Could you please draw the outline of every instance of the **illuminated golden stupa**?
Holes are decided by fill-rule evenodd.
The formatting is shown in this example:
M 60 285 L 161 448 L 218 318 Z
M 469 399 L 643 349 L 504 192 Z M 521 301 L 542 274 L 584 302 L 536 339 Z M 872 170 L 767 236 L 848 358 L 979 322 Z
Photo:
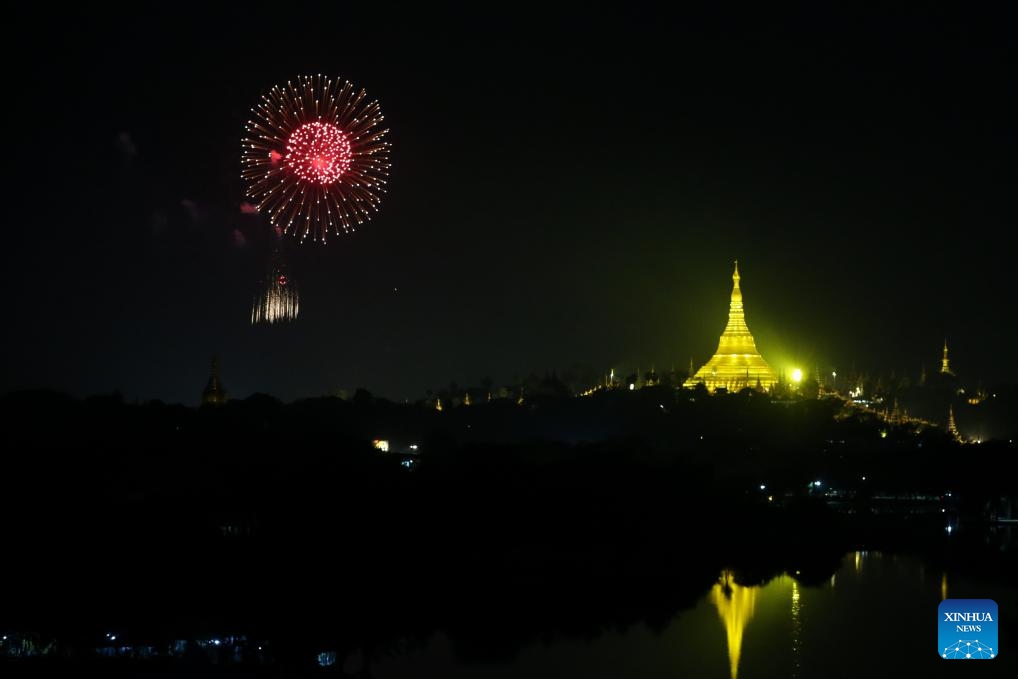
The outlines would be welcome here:
M 940 371 L 941 374 L 954 375 L 954 374 L 951 370 L 949 361 L 947 340 L 945 338 L 944 342 L 942 364 Z
M 754 338 L 746 326 L 737 260 L 735 265 L 728 323 L 720 338 L 719 346 L 714 356 L 693 375 L 684 382 L 685 387 L 690 388 L 702 383 L 712 392 L 720 387 L 734 392 L 746 387 L 770 390 L 778 381 L 777 375 L 756 349 Z

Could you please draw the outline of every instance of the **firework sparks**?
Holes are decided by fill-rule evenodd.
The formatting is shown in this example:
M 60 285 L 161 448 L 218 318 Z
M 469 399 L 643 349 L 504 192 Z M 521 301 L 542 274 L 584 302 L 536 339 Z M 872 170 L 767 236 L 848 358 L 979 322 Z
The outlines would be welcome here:
M 384 139 L 389 131 L 381 126 L 384 119 L 378 101 L 369 101 L 364 90 L 356 90 L 350 82 L 318 76 L 299 76 L 296 81 L 272 88 L 253 110 L 254 116 L 247 124 L 242 153 L 242 176 L 248 183 L 247 195 L 257 204 L 258 210 L 268 214 L 273 225 L 294 236 L 325 242 L 330 235 L 349 232 L 368 221 L 378 209 L 388 176 L 390 144 Z
M 252 305 L 251 320 L 252 325 L 260 323 L 271 324 L 295 320 L 299 311 L 299 294 L 296 286 L 286 272 L 286 268 L 278 252 L 267 276 Z

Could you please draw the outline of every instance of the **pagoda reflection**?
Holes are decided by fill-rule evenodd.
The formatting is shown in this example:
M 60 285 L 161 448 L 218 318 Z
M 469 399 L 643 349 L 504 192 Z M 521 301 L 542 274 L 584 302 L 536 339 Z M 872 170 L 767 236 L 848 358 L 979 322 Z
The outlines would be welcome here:
M 724 571 L 710 592 L 709 599 L 716 607 L 726 632 L 731 678 L 736 679 L 739 665 L 744 630 L 749 621 L 753 617 L 759 588 L 743 586 L 735 583 L 732 571 Z

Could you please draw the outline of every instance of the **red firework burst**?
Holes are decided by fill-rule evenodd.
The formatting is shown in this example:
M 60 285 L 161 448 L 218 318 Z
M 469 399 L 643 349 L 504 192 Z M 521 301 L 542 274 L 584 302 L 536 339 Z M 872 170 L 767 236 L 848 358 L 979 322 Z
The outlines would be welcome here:
M 248 183 L 247 195 L 257 202 L 258 209 L 269 214 L 271 222 L 286 233 L 325 242 L 330 234 L 350 231 L 369 220 L 378 208 L 389 170 L 389 143 L 384 139 L 389 130 L 381 128 L 383 118 L 378 101 L 368 101 L 364 89 L 356 91 L 351 83 L 320 76 L 298 76 L 297 81 L 274 87 L 253 110 L 255 117 L 246 124 L 247 136 L 243 141 L 242 176 Z

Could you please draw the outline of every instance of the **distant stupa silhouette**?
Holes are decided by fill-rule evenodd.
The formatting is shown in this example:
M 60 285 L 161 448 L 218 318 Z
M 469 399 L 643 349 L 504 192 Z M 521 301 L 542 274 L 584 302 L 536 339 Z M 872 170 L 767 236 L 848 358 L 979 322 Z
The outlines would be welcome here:
M 210 372 L 210 376 L 207 384 L 202 393 L 201 405 L 205 406 L 207 405 L 218 406 L 226 403 L 226 393 L 220 378 L 218 358 L 213 356 Z
M 763 389 L 769 391 L 778 381 L 777 375 L 756 348 L 754 339 L 746 323 L 745 318 L 738 266 L 737 260 L 735 264 L 728 322 L 720 338 L 718 349 L 712 358 L 684 382 L 683 387 L 691 388 L 702 383 L 712 392 L 720 387 L 735 392 L 746 387 Z

